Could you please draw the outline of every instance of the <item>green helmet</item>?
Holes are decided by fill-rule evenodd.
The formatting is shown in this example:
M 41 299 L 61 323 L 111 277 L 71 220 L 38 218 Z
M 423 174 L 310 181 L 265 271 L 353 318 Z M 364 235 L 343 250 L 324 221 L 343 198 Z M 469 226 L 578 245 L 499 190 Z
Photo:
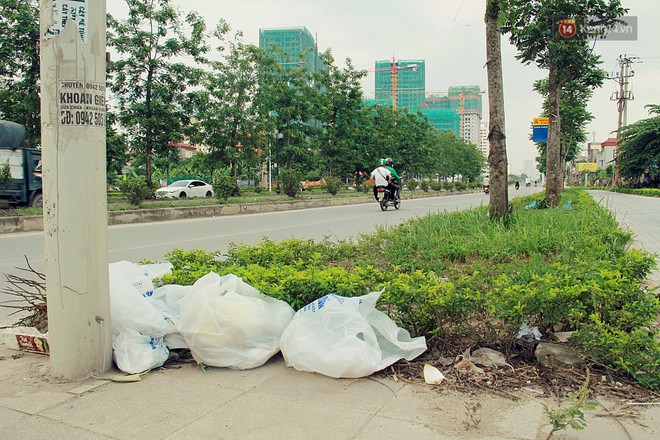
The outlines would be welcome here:
M 386 159 L 379 159 L 378 163 L 380 167 L 381 166 L 385 166 L 386 164 Z

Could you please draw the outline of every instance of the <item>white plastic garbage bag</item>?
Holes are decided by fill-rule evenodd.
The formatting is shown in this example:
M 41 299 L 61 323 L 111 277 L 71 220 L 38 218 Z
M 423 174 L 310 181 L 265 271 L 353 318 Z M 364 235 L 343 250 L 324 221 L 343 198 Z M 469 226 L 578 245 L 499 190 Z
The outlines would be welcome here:
M 142 334 L 136 330 L 126 329 L 116 334 L 113 334 L 113 354 L 116 365 L 122 371 L 132 374 L 139 373 L 162 366 L 168 358 L 169 352 L 162 338 L 156 338 Z
M 262 365 L 279 351 L 279 339 L 295 313 L 289 304 L 263 294 L 234 275 L 221 276 L 212 272 L 198 280 L 190 291 L 179 301 L 180 315 L 176 325 L 188 344 L 192 353 L 198 361 L 211 366 L 245 369 L 254 368 Z
M 153 279 L 161 277 L 166 274 L 171 273 L 173 265 L 170 263 L 138 264 L 124 260 L 110 264 L 109 268 L 111 272 L 119 273 L 123 275 L 126 279 L 130 281 L 132 286 L 136 288 L 141 294 L 147 297 L 151 296 L 154 290 Z
M 112 327 L 113 334 L 117 334 L 125 329 L 129 329 L 137 331 L 144 335 L 160 338 L 169 333 L 175 331 L 173 323 L 169 320 L 151 303 L 149 296 L 153 294 L 153 288 L 152 278 L 167 273 L 172 267 L 170 263 L 155 265 L 139 265 L 125 261 L 110 263 L 109 268 L 110 298 L 111 305 Z
M 387 315 L 376 309 L 376 303 L 382 292 L 373 292 L 365 296 L 348 298 L 331 294 L 318 299 L 297 312 L 290 324 L 285 330 L 280 341 L 280 347 L 287 365 L 301 371 L 316 372 L 335 378 L 354 378 L 367 376 L 388 366 L 402 358 L 412 360 L 427 350 L 425 337 L 411 338 L 406 330 L 398 327 Z
M 179 301 L 198 285 L 199 281 L 193 286 L 169 285 L 165 285 L 154 290 L 152 295 L 149 299 L 152 305 L 161 312 L 163 316 L 174 323 L 178 322 L 180 312 Z M 166 345 L 169 349 L 185 349 L 190 348 L 181 333 L 176 328 L 170 333 L 166 334 L 164 338 Z

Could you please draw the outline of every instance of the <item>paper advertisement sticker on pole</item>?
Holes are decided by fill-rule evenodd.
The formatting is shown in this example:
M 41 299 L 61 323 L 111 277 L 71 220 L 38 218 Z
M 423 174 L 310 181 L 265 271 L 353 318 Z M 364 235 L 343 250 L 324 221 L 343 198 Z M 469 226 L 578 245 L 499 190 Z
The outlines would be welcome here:
M 76 24 L 81 40 L 84 44 L 88 44 L 88 0 L 52 0 L 54 22 L 48 29 L 44 36 L 45 39 L 52 38 L 60 34 L 69 21 Z

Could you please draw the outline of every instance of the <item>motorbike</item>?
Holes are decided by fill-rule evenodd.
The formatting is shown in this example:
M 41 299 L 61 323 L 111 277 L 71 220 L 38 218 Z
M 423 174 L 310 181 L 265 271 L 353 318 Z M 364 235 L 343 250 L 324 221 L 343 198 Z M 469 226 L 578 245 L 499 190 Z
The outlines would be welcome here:
M 389 187 L 385 186 L 376 186 L 376 197 L 382 211 L 387 211 L 388 207 L 392 206 L 396 209 L 400 209 L 400 198 L 393 194 Z

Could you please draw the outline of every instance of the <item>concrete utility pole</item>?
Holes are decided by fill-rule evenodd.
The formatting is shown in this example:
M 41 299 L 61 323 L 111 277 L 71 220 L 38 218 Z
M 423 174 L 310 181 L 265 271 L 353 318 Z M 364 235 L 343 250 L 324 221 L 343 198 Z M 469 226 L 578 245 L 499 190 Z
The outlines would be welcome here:
M 106 82 L 106 16 L 105 1 L 87 0 L 40 0 L 42 136 L 44 201 L 43 205 L 45 256 L 51 375 L 57 378 L 74 379 L 109 370 L 112 365 L 112 347 L 108 271 L 107 231 L 106 160 L 105 122 L 106 118 L 105 92 Z
M 621 128 L 627 126 L 627 101 L 635 99 L 632 93 L 629 89 L 629 78 L 634 77 L 634 72 L 630 70 L 630 66 L 637 57 L 632 57 L 625 55 L 620 55 L 617 62 L 620 66 L 620 71 L 607 77 L 616 81 L 619 86 L 619 90 L 612 95 L 610 99 L 617 102 L 618 117 L 617 128 L 617 142 L 614 153 L 615 167 L 615 172 L 613 185 L 618 186 L 620 179 L 620 170 L 618 165 L 617 156 L 620 145 L 620 134 Z

